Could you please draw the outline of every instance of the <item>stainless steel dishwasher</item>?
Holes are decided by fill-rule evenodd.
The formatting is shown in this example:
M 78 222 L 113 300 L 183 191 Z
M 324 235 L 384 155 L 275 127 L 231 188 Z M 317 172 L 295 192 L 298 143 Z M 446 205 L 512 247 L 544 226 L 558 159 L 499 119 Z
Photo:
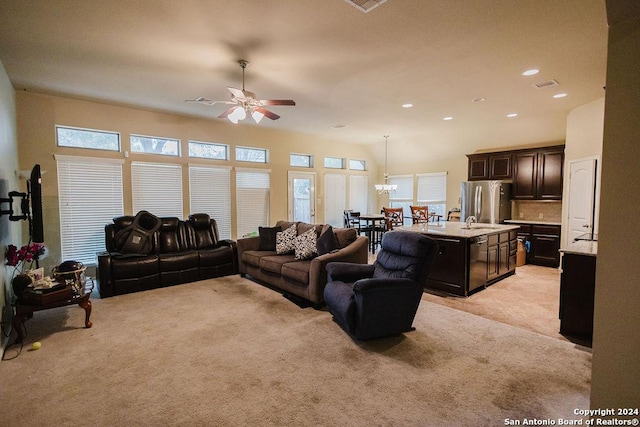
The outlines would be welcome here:
M 478 288 L 486 286 L 487 281 L 488 259 L 488 244 L 487 235 L 481 236 L 469 239 L 469 293 Z

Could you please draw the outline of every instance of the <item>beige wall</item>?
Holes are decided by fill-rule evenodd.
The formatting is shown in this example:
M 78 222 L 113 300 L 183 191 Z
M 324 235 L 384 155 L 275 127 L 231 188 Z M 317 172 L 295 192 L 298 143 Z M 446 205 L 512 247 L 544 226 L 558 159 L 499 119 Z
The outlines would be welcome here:
M 590 158 L 597 158 L 594 232 L 598 232 L 600 202 L 601 160 L 603 141 L 604 113 L 605 99 L 602 98 L 579 107 L 569 113 L 567 120 L 567 127 L 565 149 L 564 182 L 563 194 L 565 195 L 562 210 L 562 235 L 561 246 L 565 247 L 568 243 L 568 208 L 567 197 L 569 193 L 569 162 L 576 160 Z
M 38 162 L 46 173 L 43 177 L 43 198 L 45 225 L 45 240 L 50 251 L 49 268 L 60 261 L 59 234 L 59 222 L 56 163 L 54 154 L 107 157 L 125 160 L 124 174 L 125 213 L 132 213 L 130 161 L 147 161 L 177 163 L 185 166 L 191 163 L 222 164 L 235 167 L 249 167 L 271 169 L 271 192 L 270 209 L 271 223 L 287 217 L 287 170 L 310 171 L 307 168 L 289 168 L 289 153 L 312 154 L 316 165 L 311 171 L 316 172 L 316 222 L 324 222 L 324 172 L 336 172 L 322 168 L 324 156 L 344 157 L 348 159 L 361 159 L 367 161 L 370 186 L 369 203 L 374 209 L 379 209 L 378 202 L 373 186 L 380 172 L 368 146 L 357 144 L 346 144 L 303 134 L 279 131 L 260 126 L 235 125 L 222 121 L 189 117 L 30 92 L 16 92 L 20 168 L 28 169 Z M 120 132 L 123 152 L 129 152 L 129 134 L 136 134 L 175 138 L 182 141 L 181 152 L 186 154 L 188 139 L 229 144 L 232 152 L 236 145 L 269 149 L 269 163 L 265 165 L 231 161 L 227 162 L 188 158 L 184 155 L 179 158 L 167 156 L 130 153 L 128 157 L 123 153 L 60 147 L 56 146 L 55 125 L 61 125 Z M 183 166 L 184 217 L 189 216 L 188 168 Z M 232 191 L 232 211 L 235 212 L 235 195 Z M 361 174 L 361 172 L 345 170 L 345 174 Z M 231 226 L 235 233 L 235 217 Z
M 16 127 L 15 95 L 14 90 L 5 71 L 3 64 L 0 61 L 0 190 L 0 197 L 7 198 L 10 191 L 26 192 L 26 183 L 24 179 L 19 179 L 17 175 L 18 167 L 18 161 Z M 4 265 L 6 247 L 9 243 L 19 247 L 22 245 L 21 228 L 27 224 L 23 221 L 17 222 L 9 221 L 8 215 L 2 215 L 0 219 L 0 251 Z M 12 296 L 10 283 L 14 268 L 8 267 L 0 268 L 0 298 L 1 318 L 2 322 L 10 322 L 11 308 L 10 303 Z M 3 333 L 0 337 L 0 347 L 4 348 L 8 342 Z M 2 203 L 2 210 L 8 209 L 8 204 Z M 16 214 L 20 214 L 20 205 L 13 208 L 17 210 Z
M 591 408 L 638 408 L 640 385 L 640 263 L 637 258 L 640 251 L 640 240 L 637 226 L 640 209 L 640 199 L 637 195 L 640 184 L 640 121 L 637 114 L 640 109 L 640 86 L 638 78 L 640 74 L 640 3 L 635 0 L 607 0 L 607 12 L 609 25 L 607 73 L 602 161 L 601 218 L 599 238 L 597 263 L 594 324 Z

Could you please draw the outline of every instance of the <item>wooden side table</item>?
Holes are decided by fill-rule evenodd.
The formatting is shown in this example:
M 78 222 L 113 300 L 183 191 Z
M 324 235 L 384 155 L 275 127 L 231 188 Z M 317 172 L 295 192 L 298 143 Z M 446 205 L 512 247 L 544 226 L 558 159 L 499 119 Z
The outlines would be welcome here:
M 18 335 L 16 343 L 19 343 L 23 341 L 25 334 L 24 324 L 26 320 L 32 318 L 34 312 L 65 306 L 74 305 L 76 304 L 85 310 L 85 328 L 92 328 L 92 323 L 90 319 L 92 308 L 90 297 L 94 287 L 94 281 L 90 278 L 86 278 L 83 292 L 79 292 L 70 285 L 60 291 L 60 298 L 51 297 L 50 299 L 44 298 L 40 301 L 28 298 L 20 300 L 13 304 L 15 311 L 13 322 L 13 327 L 16 331 Z

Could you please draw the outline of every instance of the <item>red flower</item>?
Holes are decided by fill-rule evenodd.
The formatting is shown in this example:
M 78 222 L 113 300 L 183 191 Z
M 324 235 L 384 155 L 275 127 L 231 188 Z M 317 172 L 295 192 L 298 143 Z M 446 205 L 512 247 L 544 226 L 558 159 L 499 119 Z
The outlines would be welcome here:
M 19 251 L 15 245 L 8 245 L 6 252 L 6 265 L 13 266 L 17 266 L 20 262 L 24 261 L 28 263 L 38 260 L 45 252 L 45 246 L 41 243 L 31 243 L 31 244 L 22 246 Z

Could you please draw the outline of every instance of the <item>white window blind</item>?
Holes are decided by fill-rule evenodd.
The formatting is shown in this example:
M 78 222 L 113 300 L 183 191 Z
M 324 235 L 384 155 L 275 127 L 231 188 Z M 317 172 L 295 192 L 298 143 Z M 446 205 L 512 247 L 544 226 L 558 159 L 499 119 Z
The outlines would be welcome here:
M 349 178 L 349 209 L 360 212 L 362 214 L 368 213 L 368 177 L 364 175 L 351 175 Z
M 447 172 L 438 172 L 436 173 L 431 173 L 418 175 L 418 184 L 417 199 L 418 203 L 428 205 L 430 211 L 444 216 L 446 212 L 446 182 Z
M 183 217 L 182 172 L 181 166 L 176 164 L 133 162 L 131 164 L 132 186 L 132 202 L 134 215 L 141 210 L 145 210 L 159 217 Z
M 404 176 L 389 176 L 389 184 L 398 186 L 396 192 L 389 194 L 389 200 L 409 201 L 413 201 L 413 186 L 414 182 L 413 175 L 408 175 Z
M 269 223 L 270 183 L 270 171 L 254 169 L 236 169 L 236 207 L 237 237 L 239 238 L 251 232 L 257 232 L 259 226 L 268 227 Z
M 60 223 L 61 260 L 74 260 L 79 261 L 86 265 L 96 265 L 96 253 L 105 250 L 104 227 L 115 217 L 123 215 L 123 198 L 122 161 L 92 158 L 64 156 L 56 155 L 57 167 Z
M 216 221 L 221 239 L 231 239 L 231 202 L 230 167 L 221 167 L 189 166 L 189 173 L 190 203 L 190 213 L 206 213 Z

